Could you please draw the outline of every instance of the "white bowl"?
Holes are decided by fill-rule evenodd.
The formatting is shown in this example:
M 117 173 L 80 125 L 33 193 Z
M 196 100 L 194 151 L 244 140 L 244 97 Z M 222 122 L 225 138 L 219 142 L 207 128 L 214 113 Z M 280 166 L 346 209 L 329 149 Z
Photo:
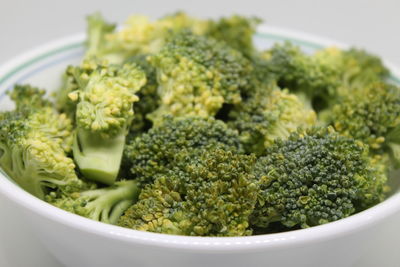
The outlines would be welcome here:
M 379 234 L 386 223 L 395 221 L 400 213 L 400 193 L 395 194 L 383 202 L 367 210 L 347 218 L 321 226 L 282 233 L 255 236 L 224 238 L 175 236 L 142 232 L 96 222 L 58 209 L 38 199 L 24 191 L 16 185 L 4 174 L 0 173 L 0 193 L 10 205 L 17 206 L 19 211 L 35 231 L 38 237 L 53 255 L 65 265 L 77 267 L 126 266 L 171 266 L 175 267 L 184 266 L 220 266 L 238 267 L 243 266 L 325 266 L 323 267 L 352 266 L 361 256 L 374 248 L 374 240 Z M 61 74 L 68 64 L 78 64 L 83 54 L 84 33 L 53 42 L 27 53 L 11 61 L 0 68 L 0 110 L 11 109 L 12 105 L 4 92 L 16 83 L 29 83 L 52 90 L 58 89 Z M 290 40 L 309 52 L 328 45 L 346 46 L 337 42 L 305 34 L 277 28 L 262 26 L 255 37 L 256 44 L 261 48 L 266 48 L 276 41 Z M 384 62 L 392 71 L 393 81 L 400 83 L 400 70 L 389 63 Z

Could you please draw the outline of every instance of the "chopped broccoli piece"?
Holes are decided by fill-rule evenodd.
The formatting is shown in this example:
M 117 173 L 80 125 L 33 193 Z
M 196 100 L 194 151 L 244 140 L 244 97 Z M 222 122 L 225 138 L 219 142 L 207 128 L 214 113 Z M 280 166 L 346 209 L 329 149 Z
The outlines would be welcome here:
M 174 165 L 174 157 L 184 149 L 189 149 L 193 150 L 200 149 L 211 148 L 218 145 L 223 147 L 227 150 L 242 152 L 242 148 L 236 131 L 230 129 L 221 121 L 210 118 L 206 119 L 195 117 L 178 118 L 166 117 L 163 124 L 157 127 L 152 128 L 146 133 L 139 136 L 126 145 L 124 155 L 124 162 L 126 162 L 131 170 L 132 175 L 144 183 L 152 182 L 156 174 L 163 173 Z
M 65 114 L 58 113 L 52 108 L 47 106 L 47 101 L 40 98 L 43 96 L 43 91 L 27 87 L 16 86 L 14 91 L 10 93 L 11 97 L 16 100 L 18 110 L 0 113 L 0 165 L 5 172 L 18 184 L 24 189 L 39 198 L 43 199 L 48 189 L 60 185 L 66 184 L 77 179 L 74 168 L 75 166 L 72 160 L 65 154 L 70 151 L 71 141 L 72 124 Z M 32 101 L 26 107 L 20 106 L 28 103 L 30 97 Z
M 76 114 L 76 120 L 77 128 L 75 132 L 73 151 L 74 158 L 80 170 L 86 178 L 110 185 L 114 183 L 119 171 L 124 146 L 127 133 L 133 118 L 133 103 L 139 100 L 135 94 L 146 82 L 145 74 L 135 65 L 130 65 L 126 64 L 122 66 L 113 65 L 99 66 L 88 76 L 84 75 L 81 80 L 79 89 L 70 93 L 69 96 L 73 101 L 77 101 Z
M 337 95 L 337 89 L 339 85 L 338 72 L 335 67 L 327 62 L 315 57 L 307 55 L 300 50 L 301 49 L 288 41 L 283 44 L 277 44 L 271 49 L 265 52 L 263 57 L 269 60 L 269 70 L 275 74 L 278 84 L 282 88 L 286 88 L 297 94 L 305 96 L 317 111 L 327 107 Z
M 237 50 L 247 57 L 252 57 L 256 52 L 253 42 L 253 36 L 256 31 L 256 26 L 261 23 L 261 19 L 254 17 L 249 17 L 249 18 L 237 15 L 222 18 L 216 21 L 209 21 L 208 29 L 206 35 L 216 39 L 217 40 L 223 41 L 228 45 Z
M 64 74 L 62 86 L 59 89 L 54 95 L 55 97 L 55 107 L 61 112 L 66 113 L 73 121 L 75 118 L 77 101 L 72 100 L 69 95 L 74 92 L 85 86 L 89 77 L 96 69 L 105 68 L 109 63 L 105 60 L 93 60 L 84 59 L 82 63 L 78 66 L 68 66 Z
M 188 32 L 182 32 L 171 37 L 159 53 L 150 57 L 151 64 L 156 68 L 159 86 L 158 91 L 161 97 L 161 106 L 151 116 L 152 121 L 156 124 L 161 123 L 162 115 L 169 114 L 176 116 L 184 116 L 188 115 L 205 117 L 214 116 L 224 103 L 233 104 L 241 102 L 241 90 L 244 90 L 249 84 L 250 74 L 252 70 L 252 64 L 238 52 L 228 47 L 224 44 L 203 36 L 198 36 Z
M 133 108 L 135 116 L 131 125 L 130 134 L 130 138 L 131 138 L 151 128 L 152 123 L 147 117 L 147 115 L 153 112 L 159 107 L 160 103 L 160 98 L 157 91 L 158 86 L 156 74 L 156 69 L 152 66 L 150 64 L 147 59 L 149 55 L 139 54 L 128 59 L 127 62 L 136 64 L 145 72 L 147 81 L 145 85 L 137 92 L 137 96 L 139 97 L 140 101 L 136 102 Z
M 354 89 L 351 94 L 343 95 L 338 102 L 332 109 L 329 120 L 333 125 L 337 131 L 343 134 L 354 138 L 363 142 L 371 147 L 371 152 L 380 153 L 381 149 L 392 151 L 395 162 L 400 162 L 400 156 L 398 153 L 398 144 L 400 144 L 400 90 L 397 86 L 378 82 L 379 83 L 373 83 L 365 87 Z
M 113 63 L 120 63 L 133 56 L 140 54 L 148 54 L 157 53 L 164 44 L 166 39 L 171 33 L 175 33 L 185 29 L 189 29 L 193 32 L 200 35 L 205 34 L 208 27 L 208 21 L 197 19 L 189 16 L 182 12 L 178 12 L 155 21 L 151 21 L 148 17 L 140 15 L 136 15 L 129 17 L 122 29 L 118 31 L 114 31 L 113 25 L 109 24 L 96 14 L 89 17 L 88 34 L 89 32 L 89 48 L 90 54 L 100 58 L 107 59 Z
M 28 107 L 31 108 L 39 108 L 47 106 L 52 106 L 51 102 L 44 98 L 46 91 L 26 84 L 27 85 L 16 85 L 12 90 L 7 92 L 10 97 L 14 102 L 17 110 L 20 110 Z
M 348 89 L 366 86 L 374 82 L 384 81 L 390 74 L 388 70 L 379 58 L 362 50 L 355 48 L 351 48 L 347 50 L 341 50 L 335 47 L 329 47 L 317 52 L 314 57 L 319 61 L 327 63 L 336 68 L 338 75 L 337 79 L 341 82 L 340 88 L 348 90 Z M 348 93 L 346 91 L 342 93 Z
M 271 85 L 274 89 L 259 93 L 238 105 L 230 112 L 229 116 L 232 120 L 227 123 L 231 127 L 238 130 L 240 134 L 240 139 L 247 153 L 254 153 L 257 155 L 262 155 L 267 147 L 271 146 L 274 140 L 278 138 L 285 139 L 299 127 L 306 128 L 313 126 L 316 122 L 316 115 L 314 111 L 308 107 L 295 95 L 290 93 L 286 90 L 282 91 L 274 85 Z
M 242 155 L 220 149 L 215 149 L 210 151 L 203 151 L 200 157 L 192 158 L 190 153 L 183 152 L 176 157 L 184 157 L 185 164 L 181 164 L 170 170 L 164 175 L 158 176 L 154 183 L 146 186 L 139 197 L 139 201 L 126 211 L 120 220 L 119 225 L 130 228 L 147 231 L 183 235 L 210 236 L 236 236 L 251 235 L 248 219 L 254 207 L 258 190 L 254 177 L 250 172 L 255 159 L 254 156 Z
M 383 200 L 385 193 L 386 174 L 381 167 L 377 167 L 368 155 L 368 147 L 362 143 L 340 135 L 331 128 L 314 128 L 307 131 L 300 130 L 291 134 L 287 140 L 276 140 L 274 145 L 267 149 L 264 157 L 259 158 L 255 166 L 254 173 L 259 180 L 260 190 L 256 207 L 251 219 L 251 223 L 259 227 L 266 227 L 273 222 L 279 222 L 288 227 L 293 227 L 297 225 L 303 228 L 323 224 L 347 217 L 357 211 L 375 204 Z

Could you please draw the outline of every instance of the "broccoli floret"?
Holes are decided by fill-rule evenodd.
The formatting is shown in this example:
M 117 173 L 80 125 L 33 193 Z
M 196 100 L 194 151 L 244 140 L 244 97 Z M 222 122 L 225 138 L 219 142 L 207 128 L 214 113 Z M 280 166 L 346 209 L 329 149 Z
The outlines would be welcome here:
M 106 22 L 97 14 L 90 16 L 88 22 L 89 52 L 88 54 L 93 55 L 99 58 L 108 59 L 110 62 L 119 64 L 132 56 L 140 54 L 148 54 L 157 53 L 161 48 L 170 34 L 178 32 L 184 29 L 189 29 L 195 33 L 200 35 L 204 34 L 208 28 L 209 21 L 201 20 L 189 16 L 182 12 L 178 12 L 155 21 L 151 21 L 148 17 L 140 15 L 136 15 L 129 17 L 122 29 L 118 31 L 114 31 L 113 25 Z
M 65 114 L 57 113 L 53 108 L 46 106 L 48 102 L 42 99 L 43 91 L 30 88 L 17 86 L 14 91 L 10 93 L 11 97 L 16 99 L 17 110 L 0 113 L 0 165 L 5 172 L 18 184 L 24 189 L 39 198 L 43 199 L 48 189 L 61 185 L 65 185 L 77 179 L 74 169 L 75 167 L 73 160 L 68 157 L 66 153 L 70 152 L 71 145 L 71 141 L 72 124 Z M 33 100 L 29 103 L 27 102 L 29 98 Z M 29 104 L 23 108 L 22 104 Z
M 130 138 L 131 138 L 151 128 L 152 123 L 147 117 L 147 115 L 154 111 L 159 107 L 160 103 L 160 98 L 157 92 L 158 85 L 157 80 L 156 73 L 156 69 L 152 66 L 150 64 L 147 59 L 149 55 L 139 54 L 128 59 L 127 62 L 136 64 L 145 72 L 147 81 L 145 85 L 137 92 L 137 96 L 139 97 L 140 101 L 136 102 L 133 108 L 135 116 L 131 125 L 130 134 Z
M 206 117 L 215 115 L 224 103 L 233 104 L 241 102 L 241 90 L 244 90 L 249 84 L 250 74 L 252 70 L 252 64 L 238 52 L 228 47 L 224 44 L 203 36 L 198 36 L 188 32 L 182 32 L 171 37 L 158 54 L 150 57 L 151 64 L 156 68 L 159 86 L 158 91 L 161 98 L 161 106 L 151 116 L 152 121 L 156 124 L 160 124 L 163 114 L 170 114 L 176 116 L 181 116 L 192 115 Z
M 174 158 L 183 149 L 189 149 L 193 150 L 200 149 L 211 148 L 217 145 L 222 146 L 227 150 L 242 152 L 242 148 L 236 131 L 230 129 L 221 121 L 211 118 L 205 119 L 196 117 L 176 118 L 166 117 L 163 124 L 157 127 L 153 127 L 146 133 L 139 136 L 126 145 L 124 153 L 124 161 L 131 170 L 131 175 L 144 183 L 152 182 L 156 174 L 163 173 L 174 165 Z
M 388 77 L 390 73 L 379 58 L 363 50 L 355 48 L 351 48 L 347 50 L 341 50 L 335 47 L 329 47 L 316 52 L 314 56 L 317 61 L 324 62 L 334 67 L 338 72 L 338 76 L 337 78 L 340 82 L 340 89 L 348 90 L 354 88 L 367 86 L 374 82 L 383 81 Z M 347 91 L 342 93 L 348 93 Z
M 394 85 L 379 82 L 373 83 L 368 86 L 355 89 L 349 94 L 342 96 L 336 105 L 332 109 L 330 116 L 330 121 L 337 131 L 344 135 L 352 137 L 363 142 L 371 147 L 371 152 L 380 153 L 382 149 L 392 151 L 395 162 L 400 162 L 400 156 L 400 89 Z
M 113 65 L 99 66 L 89 75 L 81 76 L 79 89 L 69 94 L 70 99 L 77 102 L 75 121 L 77 125 L 74 140 L 73 152 L 74 158 L 82 174 L 88 179 L 107 184 L 113 184 L 118 174 L 127 133 L 133 118 L 133 103 L 139 100 L 135 93 L 146 83 L 146 78 L 144 72 L 135 65 L 126 64 L 121 66 Z
M 254 17 L 245 17 L 237 15 L 234 15 L 230 17 L 225 17 L 220 19 L 216 21 L 209 21 L 208 29 L 206 33 L 209 36 L 218 40 L 223 41 L 229 46 L 239 51 L 244 55 L 249 58 L 253 56 L 256 52 L 253 42 L 253 36 L 256 31 L 256 26 L 261 23 L 261 19 Z
M 46 92 L 44 89 L 40 89 L 27 84 L 25 85 L 15 85 L 13 90 L 6 92 L 14 102 L 17 110 L 20 110 L 28 107 L 31 108 L 39 108 L 47 106 L 52 106 L 52 103 L 48 100 L 44 98 Z
M 147 185 L 139 196 L 139 201 L 130 208 L 119 221 L 119 225 L 130 228 L 147 231 L 181 235 L 212 236 L 242 236 L 251 234 L 249 227 L 248 218 L 254 208 L 258 189 L 254 177 L 250 172 L 255 159 L 253 156 L 240 155 L 220 148 L 208 151 L 204 150 L 198 158 L 192 158 L 190 154 L 183 152 L 177 155 L 179 164 L 164 175 L 159 175 L 153 184 Z
M 314 111 L 305 104 L 295 95 L 290 93 L 286 90 L 281 90 L 274 85 L 270 85 L 273 89 L 266 92 L 260 92 L 237 106 L 230 112 L 229 116 L 231 120 L 227 124 L 240 132 L 240 139 L 247 153 L 254 153 L 258 155 L 262 155 L 267 147 L 271 146 L 274 140 L 278 138 L 285 139 L 289 136 L 291 132 L 296 131 L 298 127 L 307 128 L 316 124 L 316 115 Z
M 63 78 L 63 82 L 61 86 L 58 91 L 53 94 L 55 98 L 55 106 L 59 112 L 65 113 L 69 116 L 71 120 L 75 120 L 77 101 L 72 100 L 69 95 L 73 92 L 78 90 L 86 86 L 89 76 L 97 69 L 103 68 L 107 68 L 108 61 L 104 60 L 92 59 L 84 59 L 79 66 L 68 66 L 64 74 Z
M 264 53 L 263 57 L 269 61 L 268 69 L 274 74 L 280 88 L 286 88 L 295 93 L 303 96 L 311 103 L 314 108 L 318 111 L 327 107 L 337 95 L 337 89 L 339 85 L 338 75 L 338 71 L 333 65 L 328 62 L 324 61 L 312 56 L 307 55 L 302 52 L 300 48 L 288 42 L 282 44 L 277 44 L 271 49 Z
M 127 181 L 119 181 L 111 186 L 104 188 L 99 188 L 93 183 L 87 183 L 79 187 L 68 187 L 60 189 L 51 193 L 46 196 L 46 201 L 53 205 L 62 209 L 90 219 L 110 224 L 116 224 L 123 213 L 136 201 L 140 191 L 136 181 Z
M 255 176 L 259 179 L 260 187 L 257 204 L 251 219 L 252 224 L 259 227 L 266 227 L 273 222 L 279 222 L 288 227 L 299 226 L 303 228 L 323 224 L 347 217 L 355 212 L 378 203 L 384 199 L 385 192 L 386 174 L 368 155 L 368 147 L 362 143 L 340 135 L 331 128 L 314 128 L 306 131 L 301 130 L 291 134 L 287 140 L 276 140 L 274 145 L 267 149 L 265 156 L 258 159 L 254 169 Z

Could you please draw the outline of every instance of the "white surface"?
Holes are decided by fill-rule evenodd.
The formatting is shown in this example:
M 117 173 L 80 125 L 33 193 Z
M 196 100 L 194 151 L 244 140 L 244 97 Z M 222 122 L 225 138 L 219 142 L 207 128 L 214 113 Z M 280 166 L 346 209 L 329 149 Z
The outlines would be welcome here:
M 74 1 L 8 1 L 0 0 L 0 23 L 1 39 L 0 62 L 16 55 L 23 51 L 52 39 L 80 31 L 84 25 L 83 16 L 95 10 L 101 10 L 108 19 L 120 21 L 130 13 L 145 13 L 155 17 L 179 8 L 200 16 L 216 16 L 236 12 L 244 14 L 254 14 L 264 18 L 273 24 L 310 32 L 344 41 L 348 43 L 367 47 L 391 60 L 395 63 L 400 64 L 400 37 L 397 33 L 400 20 L 398 13 L 400 9 L 399 1 L 281 1 L 273 3 L 269 1 L 231 1 L 227 2 L 207 1 L 138 1 Z M 0 198 L 0 209 L 3 213 L 0 220 L 0 266 L 7 267 L 27 266 L 34 267 L 56 267 L 60 266 L 42 247 L 30 230 L 27 220 L 15 213 L 10 205 L 5 205 L 4 201 Z M 394 248 L 398 247 L 397 227 L 397 223 L 389 223 L 382 231 L 380 238 L 369 240 L 376 245 L 377 250 L 369 251 L 359 262 L 357 266 L 370 267 L 376 266 L 391 267 L 399 266 L 400 256 Z M 389 258 L 387 252 L 391 252 Z

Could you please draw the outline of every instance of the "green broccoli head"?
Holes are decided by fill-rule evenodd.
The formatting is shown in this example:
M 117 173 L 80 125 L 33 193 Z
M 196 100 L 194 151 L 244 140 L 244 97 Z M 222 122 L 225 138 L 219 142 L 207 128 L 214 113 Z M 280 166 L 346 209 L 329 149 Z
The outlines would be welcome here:
M 136 201 L 140 191 L 136 181 L 127 181 L 123 180 L 117 182 L 113 185 L 105 188 L 99 188 L 96 184 L 82 181 L 78 186 L 71 186 L 58 188 L 58 190 L 52 192 L 46 196 L 45 200 L 51 204 L 59 208 L 90 219 L 110 224 L 116 224 L 121 215 Z
M 206 119 L 197 117 L 176 118 L 166 117 L 163 124 L 157 127 L 153 127 L 146 133 L 139 136 L 126 145 L 124 155 L 124 161 L 128 169 L 131 168 L 131 174 L 144 183 L 152 182 L 156 174 L 163 173 L 175 164 L 174 161 L 175 156 L 183 149 L 192 149 L 194 154 L 197 149 L 211 148 L 217 145 L 222 146 L 227 150 L 231 150 L 241 152 L 242 148 L 236 131 L 230 129 L 221 121 L 210 118 Z
M 37 88 L 27 84 L 23 85 L 15 85 L 13 90 L 7 92 L 12 101 L 14 101 L 17 110 L 23 109 L 27 107 L 38 108 L 48 106 L 52 106 L 51 102 L 44 98 L 46 91 L 42 89 Z
M 253 56 L 256 52 L 253 42 L 253 36 L 256 31 L 257 25 L 261 23 L 261 19 L 254 17 L 245 17 L 237 15 L 222 18 L 216 21 L 209 21 L 209 23 L 206 35 L 220 41 L 224 41 L 227 45 L 239 51 L 244 55 L 249 58 Z
M 88 55 L 93 55 L 99 58 L 108 59 L 110 62 L 118 64 L 133 56 L 140 54 L 150 54 L 157 53 L 161 48 L 170 34 L 178 32 L 185 29 L 188 29 L 195 33 L 200 35 L 205 34 L 208 28 L 209 22 L 205 20 L 201 20 L 189 16 L 182 12 L 178 12 L 159 19 L 155 21 L 151 21 L 148 17 L 140 15 L 136 15 L 129 17 L 123 28 L 115 32 L 114 26 L 106 22 L 97 14 L 88 17 Z
M 171 36 L 160 52 L 150 57 L 151 64 L 156 68 L 159 86 L 158 91 L 161 98 L 161 106 L 150 116 L 155 124 L 159 124 L 164 114 L 170 114 L 176 116 L 181 116 L 192 115 L 206 117 L 215 115 L 224 103 L 233 104 L 241 102 L 241 90 L 244 90 L 249 84 L 249 77 L 252 70 L 252 64 L 237 51 L 226 46 L 225 44 L 203 36 L 198 36 L 186 31 Z
M 383 81 L 388 77 L 390 73 L 386 67 L 383 64 L 380 58 L 363 50 L 355 48 L 351 48 L 347 50 L 341 50 L 335 47 L 329 47 L 317 52 L 314 56 L 317 61 L 324 62 L 336 68 L 338 72 L 338 80 L 340 80 L 342 90 L 348 90 L 354 88 L 367 86 L 374 82 Z M 346 91 L 342 93 L 348 93 Z
M 291 132 L 297 131 L 297 127 L 308 128 L 316 124 L 316 115 L 314 111 L 305 104 L 295 95 L 290 93 L 286 90 L 281 90 L 274 85 L 270 86 L 274 89 L 265 91 L 257 94 L 238 105 L 230 112 L 229 116 L 231 120 L 227 123 L 231 127 L 238 130 L 240 134 L 240 139 L 247 153 L 254 153 L 258 155 L 262 155 L 267 147 L 271 146 L 276 138 L 287 139 Z
M 5 172 L 18 184 L 24 189 L 39 198 L 43 199 L 48 189 L 67 184 L 77 179 L 74 168 L 75 168 L 74 161 L 65 154 L 70 151 L 71 141 L 72 124 L 65 114 L 59 114 L 50 107 L 44 107 L 36 108 L 33 106 L 9 112 L 0 113 L 0 165 Z M 36 99 L 33 95 L 32 99 Z
M 267 149 L 266 156 L 258 159 L 254 169 L 255 176 L 259 179 L 260 187 L 257 204 L 251 220 L 252 224 L 259 227 L 266 227 L 273 222 L 279 222 L 288 227 L 299 226 L 303 228 L 322 224 L 344 218 L 363 208 L 369 207 L 383 200 L 385 192 L 386 174 L 384 170 L 368 156 L 368 147 L 362 143 L 340 135 L 331 128 L 314 128 L 307 131 L 300 130 L 294 133 L 286 140 L 276 140 L 274 145 Z
M 269 60 L 269 70 L 274 74 L 279 86 L 282 88 L 286 88 L 297 94 L 305 95 L 312 105 L 318 110 L 322 109 L 328 106 L 337 95 L 337 89 L 339 85 L 338 72 L 336 68 L 329 62 L 324 61 L 312 56 L 307 55 L 300 50 L 300 48 L 288 42 L 283 43 L 285 44 L 277 44 L 271 49 L 265 52 L 263 57 Z
M 136 102 L 133 107 L 134 114 L 134 118 L 131 126 L 130 133 L 131 137 L 135 136 L 149 129 L 152 125 L 151 121 L 146 117 L 158 108 L 160 104 L 160 98 L 157 91 L 158 85 L 156 74 L 156 70 L 147 60 L 150 55 L 140 54 L 129 58 L 126 63 L 132 63 L 136 64 L 145 72 L 147 81 L 145 85 L 137 92 L 137 96 L 139 97 L 140 101 Z
M 119 221 L 119 225 L 135 229 L 154 232 L 182 235 L 211 236 L 242 236 L 251 234 L 248 219 L 255 205 L 258 188 L 254 176 L 250 173 L 256 157 L 237 154 L 233 152 L 216 148 L 211 150 L 203 150 L 199 157 L 193 158 L 190 152 L 184 151 L 176 155 L 180 163 L 163 175 L 159 175 L 153 183 L 146 186 L 139 197 L 139 201 L 130 208 Z
M 330 121 L 334 126 L 337 131 L 343 134 L 354 138 L 363 142 L 371 147 L 372 152 L 378 152 L 383 149 L 392 150 L 396 163 L 400 160 L 398 152 L 398 144 L 400 144 L 400 89 L 393 85 L 377 82 L 379 83 L 373 83 L 365 87 L 355 89 L 349 94 L 342 96 L 341 101 L 333 107 L 330 116 Z
M 80 85 L 78 90 L 72 92 L 68 95 L 72 100 L 77 102 L 75 121 L 77 125 L 74 141 L 74 145 L 73 149 L 75 161 L 86 178 L 96 181 L 108 184 L 112 184 L 116 179 L 120 166 L 121 159 L 125 142 L 125 138 L 133 118 L 133 103 L 139 100 L 135 93 L 146 83 L 146 77 L 144 72 L 135 65 L 125 64 L 121 66 L 117 65 L 100 65 L 89 75 L 81 75 Z
M 56 91 L 53 95 L 55 98 L 55 106 L 58 111 L 65 113 L 73 120 L 75 119 L 77 104 L 78 103 L 74 97 L 74 100 L 70 98 L 70 94 L 85 87 L 90 76 L 96 69 L 105 68 L 110 64 L 106 60 L 92 59 L 84 59 L 79 66 L 68 66 L 63 76 L 62 84 L 58 91 Z

